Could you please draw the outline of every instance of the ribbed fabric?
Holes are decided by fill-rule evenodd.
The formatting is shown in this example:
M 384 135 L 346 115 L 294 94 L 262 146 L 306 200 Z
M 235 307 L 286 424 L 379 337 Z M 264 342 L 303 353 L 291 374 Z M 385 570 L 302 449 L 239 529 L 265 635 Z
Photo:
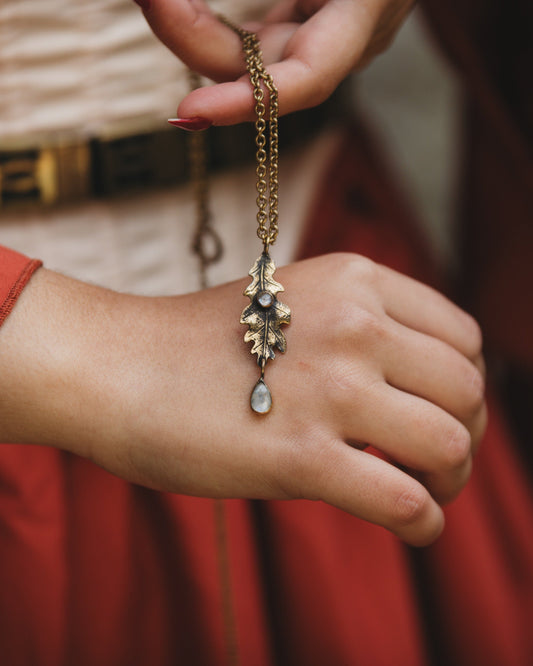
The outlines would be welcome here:
M 146 126 L 166 127 L 166 118 L 174 116 L 178 104 L 189 90 L 187 68 L 153 35 L 137 5 L 131 0 L 1 0 L 0 5 L 0 141 L 20 139 L 31 144 L 34 138 L 52 137 L 56 133 L 69 136 L 100 136 L 106 133 L 128 134 Z M 215 13 L 223 13 L 238 21 L 269 5 L 265 0 L 243 1 L 214 0 L 209 3 Z
M 39 260 L 32 260 L 19 253 L 0 246 L 0 327 L 13 308 L 17 299 L 33 274 L 43 263 Z

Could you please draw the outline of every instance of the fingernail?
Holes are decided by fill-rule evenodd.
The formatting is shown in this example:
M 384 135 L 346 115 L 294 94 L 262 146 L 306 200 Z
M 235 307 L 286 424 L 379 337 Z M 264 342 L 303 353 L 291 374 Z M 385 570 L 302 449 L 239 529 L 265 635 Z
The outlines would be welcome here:
M 152 2 L 152 0 L 134 0 L 141 8 L 143 11 L 147 11 L 151 8 Z
M 172 125 L 179 128 L 190 131 L 195 131 L 204 130 L 210 127 L 213 123 L 208 119 L 201 117 L 192 117 L 194 118 L 180 119 L 181 118 L 168 119 L 168 122 Z

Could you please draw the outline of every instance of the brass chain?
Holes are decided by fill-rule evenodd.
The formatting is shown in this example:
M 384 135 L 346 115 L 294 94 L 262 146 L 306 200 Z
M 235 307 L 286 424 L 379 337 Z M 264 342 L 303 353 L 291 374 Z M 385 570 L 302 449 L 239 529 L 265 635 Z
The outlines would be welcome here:
M 223 246 L 221 238 L 212 226 L 211 215 L 209 207 L 209 188 L 207 167 L 206 131 L 195 131 L 188 135 L 188 147 L 191 177 L 194 191 L 196 210 L 196 226 L 192 240 L 192 250 L 197 255 L 199 263 L 200 286 L 202 290 L 208 287 L 207 274 L 207 267 L 220 260 L 223 254 Z M 189 76 L 191 89 L 195 89 L 201 86 L 200 78 L 196 72 L 189 72 Z
M 278 236 L 278 93 L 272 78 L 264 68 L 259 40 L 256 35 L 234 24 L 224 17 L 219 18 L 241 38 L 247 68 L 253 88 L 256 118 L 257 202 L 258 209 L 257 216 L 258 227 L 257 234 L 263 243 L 266 254 Z M 189 137 L 189 155 L 192 181 L 195 195 L 197 222 L 192 244 L 193 251 L 198 256 L 201 288 L 207 288 L 207 267 L 220 259 L 223 253 L 222 241 L 211 225 L 208 195 L 207 155 L 205 131 L 191 133 Z M 215 500 L 214 507 L 215 511 L 216 545 L 221 584 L 222 609 L 228 666 L 239 666 L 236 620 L 232 592 L 225 503 L 221 500 Z M 266 149 L 267 112 L 262 84 L 267 88 L 269 95 L 268 132 L 268 157 Z M 200 76 L 190 71 L 190 81 L 192 90 L 200 86 Z
M 233 23 L 225 17 L 221 16 L 220 21 L 230 28 L 241 38 L 246 66 L 253 89 L 253 96 L 255 103 L 256 123 L 256 153 L 257 165 L 256 169 L 257 179 L 256 185 L 258 196 L 256 200 L 258 208 L 257 217 L 258 228 L 257 234 L 263 243 L 265 252 L 269 251 L 269 246 L 275 242 L 278 234 L 278 175 L 279 171 L 278 132 L 278 120 L 279 110 L 277 89 L 271 76 L 264 67 L 260 43 L 256 34 L 246 30 Z M 267 88 L 269 100 L 268 127 L 268 158 L 266 150 L 267 111 L 264 99 L 265 95 L 262 84 Z
M 271 76 L 264 68 L 259 40 L 256 35 L 234 24 L 224 17 L 220 17 L 221 21 L 230 28 L 241 38 L 246 65 L 252 86 L 256 117 L 257 204 L 257 234 L 263 244 L 264 252 L 268 254 L 269 246 L 275 242 L 278 234 L 278 163 L 279 159 L 278 144 L 278 92 Z M 205 136 L 205 132 L 193 132 L 190 137 L 189 149 L 192 180 L 195 192 L 197 224 L 193 240 L 193 250 L 199 259 L 201 288 L 207 288 L 206 268 L 221 257 L 223 250 L 221 239 L 211 225 L 211 219 L 209 210 Z M 222 610 L 226 641 L 227 658 L 229 666 L 238 666 L 239 660 L 235 611 L 233 603 L 225 506 L 223 500 L 215 500 L 215 516 L 217 555 L 220 573 L 222 598 Z M 190 72 L 191 87 L 196 88 L 201 84 L 197 74 Z M 268 91 L 269 104 L 268 119 L 264 92 L 262 83 Z M 268 157 L 266 148 L 268 123 Z

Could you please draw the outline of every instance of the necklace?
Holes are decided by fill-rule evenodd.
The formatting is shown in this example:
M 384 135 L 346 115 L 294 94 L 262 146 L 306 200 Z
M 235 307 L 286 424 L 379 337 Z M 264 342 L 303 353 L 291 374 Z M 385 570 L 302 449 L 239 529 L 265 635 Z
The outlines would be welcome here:
M 250 402 L 252 410 L 259 414 L 267 414 L 272 406 L 272 396 L 264 379 L 266 363 L 275 358 L 274 347 L 283 353 L 286 349 L 286 340 L 280 325 L 290 323 L 291 310 L 277 299 L 277 294 L 285 288 L 272 277 L 276 267 L 269 254 L 269 248 L 275 242 L 278 235 L 278 92 L 271 76 L 264 68 L 259 40 L 255 34 L 243 29 L 222 16 L 221 20 L 241 38 L 246 66 L 253 89 L 256 118 L 257 201 L 258 209 L 256 218 L 258 225 L 257 234 L 263 244 L 263 251 L 249 272 L 253 280 L 243 293 L 252 301 L 242 312 L 240 323 L 248 325 L 249 329 L 245 334 L 244 341 L 253 343 L 251 354 L 257 354 L 257 362 L 260 368 L 260 377 L 252 391 Z M 268 117 L 262 82 L 268 90 Z M 268 122 L 268 156 L 266 149 L 267 139 L 266 134 Z
M 282 353 L 286 351 L 286 339 L 280 325 L 291 323 L 291 312 L 289 307 L 279 301 L 276 295 L 285 288 L 273 278 L 276 267 L 269 253 L 270 246 L 274 244 L 278 235 L 278 175 L 279 171 L 278 134 L 278 91 L 271 76 L 264 68 L 261 47 L 256 34 L 243 29 L 224 17 L 219 17 L 221 22 L 233 30 L 241 39 L 246 66 L 252 86 L 255 105 L 257 198 L 257 234 L 263 245 L 263 250 L 248 273 L 253 280 L 243 293 L 252 301 L 242 312 L 240 322 L 249 327 L 244 336 L 245 342 L 252 342 L 251 354 L 257 354 L 257 363 L 260 368 L 260 376 L 251 393 L 250 404 L 253 411 L 259 414 L 267 414 L 272 406 L 272 395 L 264 379 L 267 361 L 275 359 L 275 347 Z M 197 206 L 197 230 L 192 248 L 199 257 L 202 288 L 206 286 L 206 267 L 221 256 L 222 248 L 219 238 L 211 226 L 208 212 L 205 161 L 205 148 L 198 132 L 191 142 L 191 159 Z M 268 92 L 268 100 L 266 105 L 263 83 Z
M 249 272 L 252 282 L 243 293 L 252 301 L 242 312 L 240 322 L 249 326 L 244 338 L 245 342 L 253 342 L 251 353 L 256 353 L 261 376 L 251 392 L 250 407 L 258 414 L 267 414 L 272 406 L 272 396 L 264 380 L 266 362 L 275 357 L 274 347 L 283 353 L 286 349 L 286 339 L 279 326 L 290 323 L 291 313 L 289 308 L 277 300 L 277 294 L 284 290 L 282 285 L 274 280 L 275 265 L 269 254 L 269 248 L 276 240 L 278 232 L 278 93 L 272 78 L 264 68 L 259 40 L 256 35 L 237 26 L 224 17 L 219 18 L 241 38 L 246 65 L 252 86 L 255 105 L 257 198 L 257 234 L 263 245 L 263 251 Z M 199 261 L 200 287 L 207 288 L 207 267 L 219 260 L 223 253 L 222 241 L 212 225 L 208 202 L 207 153 L 204 132 L 195 132 L 190 135 L 189 149 L 191 168 L 191 178 L 195 193 L 197 222 L 192 247 Z M 222 613 L 228 663 L 235 666 L 239 663 L 237 639 L 237 624 L 232 594 L 232 586 L 229 558 L 226 509 L 223 500 L 214 500 L 215 540 L 221 585 Z M 198 74 L 190 73 L 192 88 L 200 86 Z M 267 115 L 262 82 L 268 90 L 269 110 Z M 266 149 L 268 116 L 268 155 Z

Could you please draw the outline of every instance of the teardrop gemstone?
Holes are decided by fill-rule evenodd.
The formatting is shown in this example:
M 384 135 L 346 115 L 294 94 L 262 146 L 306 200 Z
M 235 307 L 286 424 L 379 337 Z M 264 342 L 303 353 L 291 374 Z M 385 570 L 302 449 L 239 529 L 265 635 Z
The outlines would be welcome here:
M 263 379 L 259 379 L 252 392 L 250 402 L 252 410 L 259 414 L 265 414 L 270 411 L 272 404 L 272 397 L 268 388 Z

